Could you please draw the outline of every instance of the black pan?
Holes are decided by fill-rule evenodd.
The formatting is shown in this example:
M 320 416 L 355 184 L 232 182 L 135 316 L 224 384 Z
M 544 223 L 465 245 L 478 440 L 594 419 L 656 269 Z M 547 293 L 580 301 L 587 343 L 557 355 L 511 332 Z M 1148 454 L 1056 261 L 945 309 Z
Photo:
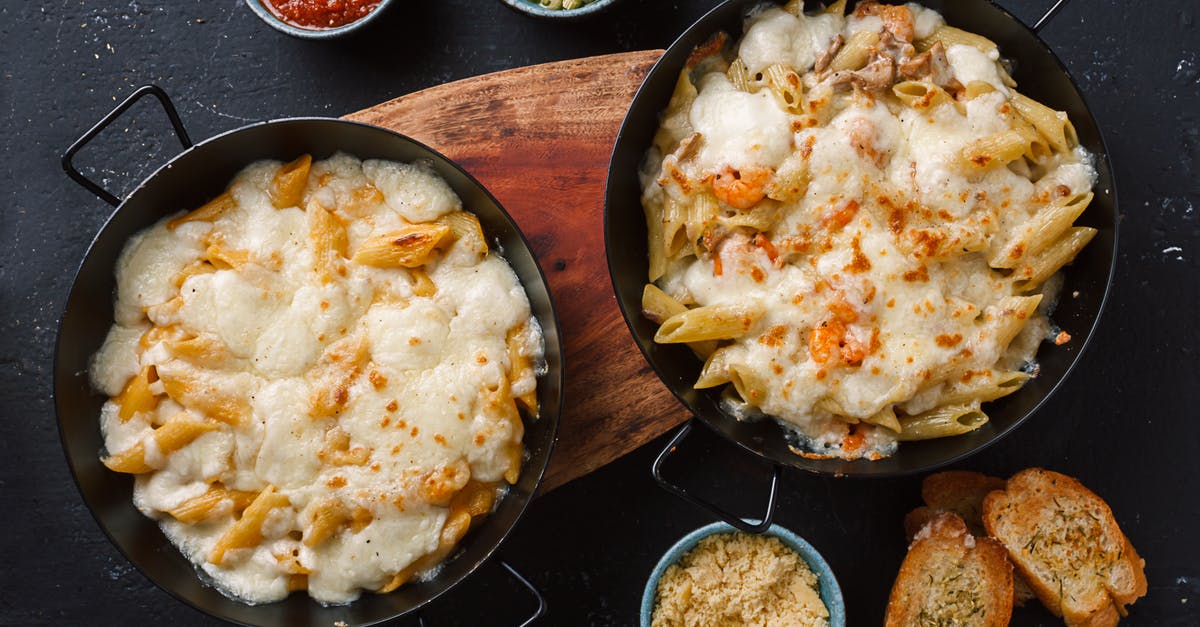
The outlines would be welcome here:
M 1117 239 L 1116 194 L 1108 153 L 1097 125 L 1074 81 L 1059 60 L 1029 27 L 989 0 L 921 0 L 923 4 L 941 12 L 948 24 L 990 37 L 1015 65 L 1013 74 L 1023 93 L 1056 109 L 1066 111 L 1076 127 L 1081 144 L 1095 155 L 1098 174 L 1094 201 L 1077 223 L 1099 229 L 1098 235 L 1065 271 L 1066 283 L 1052 319 L 1075 339 L 1061 347 L 1044 346 L 1039 352 L 1040 374 L 1017 392 L 987 406 L 990 421 L 972 434 L 936 440 L 902 443 L 894 456 L 880 461 L 811 460 L 794 454 L 787 447 L 782 429 L 772 420 L 741 422 L 719 409 L 719 391 L 697 391 L 691 387 L 703 364 L 684 346 L 655 344 L 652 339 L 657 327 L 640 315 L 641 295 L 648 270 L 646 232 L 637 171 L 689 53 L 716 32 L 724 31 L 736 40 L 741 34 L 744 15 L 763 0 L 727 0 L 699 20 L 678 39 L 652 69 L 634 99 L 617 138 L 611 162 L 606 194 L 605 233 L 609 267 L 618 302 L 638 346 L 665 384 L 702 422 L 729 440 L 775 464 L 777 481 L 779 464 L 826 476 L 885 477 L 926 471 L 959 460 L 994 443 L 1029 418 L 1062 383 L 1086 347 L 1096 327 L 1111 284 Z M 701 503 L 733 524 L 759 531 L 769 523 L 769 515 L 757 526 Z M 669 483 L 664 486 L 686 498 L 696 500 Z M 1038 24 L 1039 28 L 1061 4 L 1061 0 Z M 685 430 L 664 451 L 664 455 L 683 437 Z
M 227 132 L 192 146 L 163 91 L 148 85 L 135 93 L 66 152 L 63 165 L 71 176 L 117 207 L 91 245 L 77 273 L 59 329 L 55 360 L 55 397 L 62 445 L 83 498 L 105 533 L 134 565 L 165 591 L 207 613 L 236 623 L 327 627 L 340 620 L 350 624 L 373 624 L 415 611 L 465 578 L 489 558 L 523 513 L 543 475 L 552 450 L 561 409 L 564 371 L 557 320 L 546 282 L 533 253 L 508 214 L 478 182 L 452 162 L 419 142 L 381 128 L 334 119 L 309 118 L 268 121 Z M 469 534 L 433 580 L 414 583 L 384 595 L 367 593 L 349 606 L 323 607 L 300 592 L 279 603 L 251 606 L 232 600 L 202 582 L 188 560 L 166 539 L 157 525 L 132 507 L 132 477 L 111 472 L 99 462 L 103 444 L 97 419 L 105 398 L 90 387 L 87 375 L 88 360 L 101 345 L 113 321 L 114 273 L 119 253 L 130 237 L 168 214 L 197 206 L 220 193 L 239 170 L 257 159 L 289 160 L 305 152 L 320 160 L 340 150 L 358 157 L 408 161 L 426 158 L 462 199 L 464 206 L 477 214 L 489 239 L 497 244 L 525 287 L 533 312 L 544 330 L 547 371 L 537 381 L 541 416 L 525 423 L 526 456 L 520 479 L 479 527 Z M 121 201 L 81 175 L 71 164 L 73 154 L 140 97 L 155 95 L 165 107 L 186 149 L 155 172 Z

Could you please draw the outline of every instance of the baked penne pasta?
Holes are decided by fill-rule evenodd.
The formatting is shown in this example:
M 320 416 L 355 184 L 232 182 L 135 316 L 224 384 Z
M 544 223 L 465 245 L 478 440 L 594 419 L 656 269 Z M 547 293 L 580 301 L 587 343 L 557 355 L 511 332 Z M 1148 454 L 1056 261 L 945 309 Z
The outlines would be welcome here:
M 278 492 L 276 486 L 268 485 L 253 500 L 247 507 L 240 518 L 220 537 L 209 554 L 209 561 L 219 566 L 223 563 L 228 552 L 232 550 L 253 547 L 263 540 L 263 526 L 272 510 L 287 506 L 289 502 L 288 497 Z
M 158 460 L 152 465 L 147 459 L 147 447 L 144 440 L 138 442 L 133 446 L 120 453 L 107 457 L 103 461 L 108 468 L 116 472 L 135 474 L 142 474 L 150 472 L 161 465 L 162 459 L 189 444 L 197 438 L 218 428 L 214 423 L 197 420 L 181 413 L 170 419 L 159 428 L 155 429 L 147 436 L 153 443 L 153 456 Z
M 230 490 L 218 483 L 201 495 L 189 499 L 166 512 L 176 519 L 185 524 L 192 525 L 233 513 L 240 513 L 253 502 L 258 493 L 248 491 Z
M 1064 112 L 1056 111 L 1044 105 L 1017 92 L 1013 92 L 1009 101 L 1013 108 L 1042 134 L 1053 149 L 1059 152 L 1068 152 L 1079 143 L 1073 126 Z
M 989 260 L 989 265 L 996 268 L 1015 268 L 1027 259 L 1035 256 L 1060 239 L 1091 202 L 1094 193 L 1089 192 L 1070 196 L 1053 203 L 1039 211 L 1025 224 L 1018 229 L 1013 240 L 1002 247 Z
M 508 484 L 518 482 L 524 461 L 524 420 L 538 420 L 537 386 L 543 352 L 541 331 L 515 272 L 490 249 L 478 218 L 464 210 L 460 199 L 429 165 L 366 160 L 338 154 L 322 161 L 256 162 L 244 168 L 219 197 L 189 213 L 165 219 L 131 239 L 117 265 L 116 322 L 89 369 L 94 386 L 109 396 L 99 418 L 107 450 L 101 461 L 114 472 L 133 474 L 134 502 L 225 595 L 252 603 L 273 603 L 300 589 L 322 603 L 346 604 L 365 590 L 391 589 L 439 565 L 462 539 L 474 519 L 489 515 Z
M 917 50 L 923 52 L 929 49 L 936 43 L 941 43 L 947 49 L 955 45 L 964 45 L 973 47 L 985 53 L 991 53 L 998 50 L 998 46 L 992 41 L 986 37 L 950 26 L 941 26 L 928 37 L 914 41 Z
M 830 63 L 829 70 L 833 72 L 858 70 L 864 67 L 871 55 L 871 51 L 878 45 L 880 37 L 879 33 L 865 30 L 854 33 L 849 37 Z
M 432 257 L 435 251 L 451 233 L 451 228 L 443 224 L 412 224 L 387 233 L 369 238 L 355 251 L 352 260 L 357 264 L 386 268 L 404 267 L 413 268 L 425 265 Z
M 174 230 L 184 223 L 199 221 L 211 222 L 216 220 L 237 206 L 236 199 L 227 191 L 193 211 L 167 222 L 167 229 Z
M 305 154 L 290 162 L 280 166 L 273 178 L 269 191 L 272 203 L 277 209 L 299 206 L 304 195 L 312 162 L 311 155 Z
M 912 417 L 904 417 L 899 420 L 901 428 L 898 438 L 901 441 L 914 441 L 956 436 L 971 432 L 983 426 L 988 420 L 987 415 L 975 406 L 944 406 Z
M 643 315 L 657 325 L 656 343 L 690 343 L 700 359 L 695 389 L 719 389 L 723 407 L 740 418 L 761 413 L 779 420 L 796 433 L 800 455 L 874 460 L 891 454 L 901 440 L 966 432 L 987 421 L 979 406 L 1016 391 L 1031 376 L 1021 371 L 1033 360 L 1057 282 L 1045 281 L 1078 253 L 1094 231 L 1073 225 L 1087 207 L 1097 175 L 1065 115 L 1017 93 L 995 41 L 951 26 L 925 6 L 859 2 L 847 17 L 845 1 L 831 4 L 824 14 L 803 14 L 803 3 L 794 1 L 749 12 L 742 40 L 715 55 L 711 43 L 681 79 L 640 172 L 648 230 L 650 282 L 643 291 Z
M 1028 265 L 1020 269 L 1017 275 L 1019 279 L 1014 285 L 1018 290 L 1025 291 L 1035 289 L 1065 265 L 1075 258 L 1080 251 L 1086 246 L 1097 233 L 1096 229 L 1088 227 L 1071 227 L 1063 236 L 1030 260 Z
M 663 322 L 654 338 L 657 343 L 680 343 L 730 339 L 744 336 L 763 314 L 763 310 L 750 306 L 726 305 L 693 308 L 672 316 Z

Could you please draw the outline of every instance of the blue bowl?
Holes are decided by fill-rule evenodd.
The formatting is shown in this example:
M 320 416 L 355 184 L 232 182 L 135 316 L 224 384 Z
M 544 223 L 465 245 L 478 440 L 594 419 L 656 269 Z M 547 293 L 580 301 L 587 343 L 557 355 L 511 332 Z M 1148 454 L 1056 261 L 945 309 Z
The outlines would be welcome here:
M 501 0 L 504 4 L 517 11 L 538 17 L 568 20 L 594 14 L 614 4 L 617 0 L 596 0 L 579 8 L 567 10 L 552 10 L 541 6 L 537 0 Z
M 283 33 L 299 38 L 319 40 L 337 38 L 358 30 L 375 19 L 391 4 L 392 0 L 380 0 L 375 9 L 362 18 L 339 27 L 318 29 L 304 28 L 287 23 L 275 15 L 264 5 L 262 0 L 245 0 L 248 7 L 261 19 L 273 28 Z
M 845 605 L 840 587 L 830 567 L 816 549 L 798 535 L 777 525 L 773 525 L 763 534 L 776 537 L 800 555 L 818 579 L 820 597 L 828 609 L 830 627 L 845 627 Z M 728 524 L 718 522 L 697 529 L 682 538 L 665 553 L 653 570 L 648 580 L 643 594 L 640 613 L 640 623 L 642 627 L 650 627 L 658 584 L 665 570 L 698 544 L 701 539 L 714 534 L 739 532 Z

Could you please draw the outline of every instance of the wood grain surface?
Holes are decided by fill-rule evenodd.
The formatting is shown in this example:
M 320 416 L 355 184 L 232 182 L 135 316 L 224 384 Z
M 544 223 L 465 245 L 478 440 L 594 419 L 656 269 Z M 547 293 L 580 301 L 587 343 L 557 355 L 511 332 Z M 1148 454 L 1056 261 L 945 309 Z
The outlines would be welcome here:
M 531 243 L 547 277 L 561 324 L 566 366 L 566 392 L 557 445 L 542 485 L 542 493 L 601 467 L 683 421 L 689 415 L 654 374 L 637 349 L 617 307 L 607 269 L 602 228 L 604 191 L 610 154 L 618 129 L 637 88 L 663 50 L 614 54 L 532 66 L 475 77 L 418 91 L 345 117 L 393 129 L 433 147 L 468 170 L 503 204 Z

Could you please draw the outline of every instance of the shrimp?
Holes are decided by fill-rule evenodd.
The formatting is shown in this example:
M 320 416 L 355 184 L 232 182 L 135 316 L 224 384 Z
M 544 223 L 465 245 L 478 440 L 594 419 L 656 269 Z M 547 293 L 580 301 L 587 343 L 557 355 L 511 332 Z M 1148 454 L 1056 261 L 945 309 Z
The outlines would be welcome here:
M 857 117 L 849 125 L 849 142 L 859 156 L 863 159 L 882 169 L 888 156 L 886 152 L 876 147 L 875 142 L 878 136 L 877 130 L 872 122 L 868 118 Z
M 727 166 L 712 180 L 713 192 L 720 201 L 740 210 L 745 210 L 749 209 L 766 197 L 766 188 L 773 175 L 773 171 L 768 168 L 757 166 L 739 169 Z
M 906 42 L 911 42 L 915 35 L 915 27 L 914 18 L 911 11 L 906 6 L 884 5 L 874 1 L 862 2 L 855 8 L 854 16 L 860 18 L 874 15 L 880 18 L 886 31 L 890 31 L 896 39 Z
M 815 327 L 811 330 L 809 338 L 809 351 L 812 358 L 815 362 L 823 364 L 827 363 L 836 355 L 840 356 L 841 346 L 846 333 L 846 326 L 838 320 L 832 320 Z

